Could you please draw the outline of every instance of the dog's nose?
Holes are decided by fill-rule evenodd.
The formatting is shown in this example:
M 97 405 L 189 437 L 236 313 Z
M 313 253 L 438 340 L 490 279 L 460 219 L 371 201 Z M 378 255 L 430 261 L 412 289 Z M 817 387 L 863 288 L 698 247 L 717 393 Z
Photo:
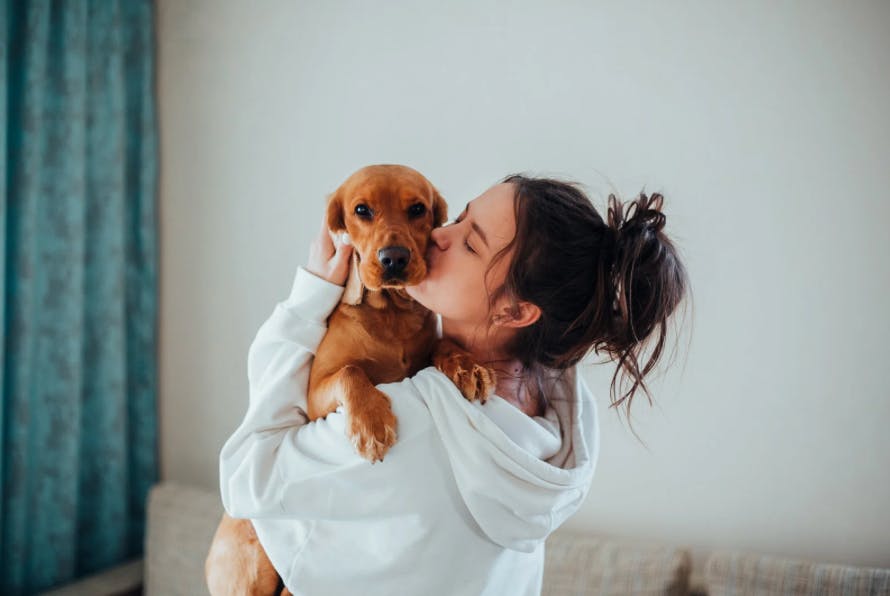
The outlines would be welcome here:
M 383 267 L 386 274 L 394 275 L 402 273 L 410 259 L 410 252 L 407 248 L 399 246 L 390 246 L 380 249 L 377 253 L 378 259 Z

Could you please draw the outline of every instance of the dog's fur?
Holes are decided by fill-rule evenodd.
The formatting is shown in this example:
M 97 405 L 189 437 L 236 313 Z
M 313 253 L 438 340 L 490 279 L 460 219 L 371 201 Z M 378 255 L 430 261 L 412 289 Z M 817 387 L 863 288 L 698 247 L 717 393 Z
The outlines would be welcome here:
M 493 392 L 496 379 L 492 370 L 475 364 L 469 354 L 450 340 L 436 341 L 436 315 L 409 297 L 402 287 L 419 283 L 426 275 L 425 255 L 431 230 L 447 220 L 447 204 L 432 184 L 420 173 L 403 165 L 378 165 L 365 167 L 350 176 L 328 199 L 326 217 L 331 234 L 349 233 L 354 247 L 349 276 L 341 303 L 328 319 L 328 331 L 319 346 L 310 372 L 307 413 L 311 421 L 325 416 L 343 405 L 347 421 L 347 432 L 359 454 L 373 462 L 381 459 L 396 440 L 396 420 L 388 397 L 374 386 L 381 383 L 394 382 L 410 376 L 432 362 L 453 380 L 468 399 L 484 399 Z M 279 593 L 280 579 L 261 547 L 249 519 L 233 519 L 224 513 L 205 563 L 205 572 L 211 595 L 240 594 L 263 596 Z M 388 277 L 380 251 L 390 247 L 406 248 L 409 256 L 401 274 Z M 360 204 L 370 209 L 371 217 L 355 212 Z M 286 587 L 280 595 L 290 595 Z

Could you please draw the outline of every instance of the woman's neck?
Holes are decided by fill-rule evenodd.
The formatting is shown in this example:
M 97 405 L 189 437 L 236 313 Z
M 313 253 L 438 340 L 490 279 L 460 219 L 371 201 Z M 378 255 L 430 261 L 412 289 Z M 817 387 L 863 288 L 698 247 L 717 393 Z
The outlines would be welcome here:
M 497 376 L 497 380 L 495 393 L 529 416 L 538 416 L 543 415 L 543 403 L 535 390 L 527 369 L 518 360 L 512 359 L 505 362 L 486 364 L 495 370 Z

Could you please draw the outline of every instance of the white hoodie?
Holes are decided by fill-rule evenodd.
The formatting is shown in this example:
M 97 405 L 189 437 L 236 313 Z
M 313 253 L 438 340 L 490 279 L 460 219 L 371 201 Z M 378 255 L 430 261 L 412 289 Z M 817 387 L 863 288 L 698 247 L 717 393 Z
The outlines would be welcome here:
M 378 595 L 540 595 L 546 537 L 579 508 L 589 490 L 599 448 L 596 405 L 587 386 L 572 367 L 549 397 L 545 416 L 531 418 L 500 397 L 492 396 L 485 405 L 465 400 L 453 382 L 432 366 L 403 381 L 377 385 L 389 397 L 398 420 L 398 439 L 380 463 L 372 464 L 358 455 L 344 432 L 346 418 L 341 408 L 322 419 L 307 424 L 306 395 L 312 358 L 326 331 L 326 320 L 339 301 L 344 289 L 299 267 L 290 293 L 261 327 L 248 352 L 249 407 L 243 421 L 223 447 L 220 456 L 221 497 L 226 511 L 234 518 L 251 518 L 260 542 L 286 585 L 297 596 Z

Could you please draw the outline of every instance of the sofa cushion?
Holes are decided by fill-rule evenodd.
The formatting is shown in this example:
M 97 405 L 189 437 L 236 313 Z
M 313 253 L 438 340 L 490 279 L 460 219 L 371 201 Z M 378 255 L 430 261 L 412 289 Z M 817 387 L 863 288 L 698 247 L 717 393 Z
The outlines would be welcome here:
M 145 596 L 190 595 L 208 594 L 204 573 L 204 564 L 214 534 L 222 516 L 223 509 L 219 495 L 211 491 L 169 483 L 163 483 L 153 486 L 148 499 L 148 523 L 146 533 L 145 574 Z
M 705 565 L 705 579 L 709 596 L 721 596 L 758 594 L 758 596 L 783 595 L 789 596 L 818 594 L 822 596 L 865 596 L 890 595 L 890 569 L 857 567 L 778 558 L 750 553 L 723 551 L 716 551 L 710 555 Z
M 591 594 L 615 596 L 620 595 L 687 595 L 691 568 L 691 555 L 688 550 L 655 543 L 636 543 L 628 541 L 602 538 L 557 529 L 548 539 L 545 548 L 545 566 L 542 596 L 577 596 Z

